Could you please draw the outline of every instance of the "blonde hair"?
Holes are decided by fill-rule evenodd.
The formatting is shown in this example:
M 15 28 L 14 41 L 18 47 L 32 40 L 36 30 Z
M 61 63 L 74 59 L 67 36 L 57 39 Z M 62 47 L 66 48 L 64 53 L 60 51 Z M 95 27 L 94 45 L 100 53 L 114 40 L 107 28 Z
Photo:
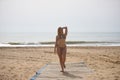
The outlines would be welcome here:
M 60 26 L 58 29 L 58 36 L 62 35 L 63 34 L 63 30 Z

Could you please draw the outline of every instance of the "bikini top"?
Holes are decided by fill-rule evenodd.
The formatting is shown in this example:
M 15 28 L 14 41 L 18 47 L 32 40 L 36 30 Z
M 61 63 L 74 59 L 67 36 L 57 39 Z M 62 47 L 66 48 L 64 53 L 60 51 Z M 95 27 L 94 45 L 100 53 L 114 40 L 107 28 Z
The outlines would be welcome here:
M 62 35 L 60 36 L 58 36 L 58 40 L 57 43 L 58 47 L 65 47 L 66 46 L 65 42 L 66 36 Z

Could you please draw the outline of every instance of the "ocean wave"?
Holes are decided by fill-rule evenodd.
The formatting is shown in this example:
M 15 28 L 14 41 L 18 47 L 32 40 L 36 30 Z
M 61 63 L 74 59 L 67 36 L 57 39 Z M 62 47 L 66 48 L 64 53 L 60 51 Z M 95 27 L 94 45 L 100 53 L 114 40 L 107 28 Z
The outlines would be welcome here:
M 67 46 L 120 46 L 120 42 L 112 42 L 108 41 L 110 42 L 100 41 L 66 41 Z M 0 47 L 34 47 L 47 46 L 45 47 L 50 46 L 54 46 L 55 42 L 54 41 L 51 41 L 47 42 L 40 42 L 34 43 L 36 42 L 27 42 L 29 43 L 22 42 L 12 42 L 4 43 L 0 43 Z

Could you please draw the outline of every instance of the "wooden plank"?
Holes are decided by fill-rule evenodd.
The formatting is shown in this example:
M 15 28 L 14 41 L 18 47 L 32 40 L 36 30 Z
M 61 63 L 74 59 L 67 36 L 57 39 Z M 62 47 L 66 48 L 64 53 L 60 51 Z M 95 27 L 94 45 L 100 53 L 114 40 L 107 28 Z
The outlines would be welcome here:
M 66 68 L 64 73 L 60 72 L 61 68 L 59 64 L 60 63 L 52 63 L 48 64 L 42 72 L 42 74 L 40 71 L 40 75 L 39 75 L 33 80 L 68 80 L 66 79 L 70 80 L 74 80 L 72 79 L 77 80 L 83 80 L 84 76 L 87 74 L 89 74 L 93 72 L 90 68 L 88 68 L 86 64 L 83 62 L 79 62 L 81 63 L 66 63 Z

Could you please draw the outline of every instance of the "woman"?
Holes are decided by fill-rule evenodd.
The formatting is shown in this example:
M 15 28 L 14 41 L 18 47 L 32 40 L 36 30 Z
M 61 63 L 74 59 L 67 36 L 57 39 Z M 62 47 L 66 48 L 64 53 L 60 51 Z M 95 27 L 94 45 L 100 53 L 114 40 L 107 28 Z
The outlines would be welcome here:
M 57 52 L 59 59 L 62 71 L 61 69 L 61 72 L 64 72 L 65 65 L 66 57 L 66 50 L 67 52 L 66 46 L 66 42 L 65 42 L 68 30 L 67 31 L 67 27 L 59 27 L 58 30 L 58 36 L 57 34 L 56 39 L 54 51 L 55 53 L 57 49 Z M 64 31 L 65 28 L 65 33 Z

